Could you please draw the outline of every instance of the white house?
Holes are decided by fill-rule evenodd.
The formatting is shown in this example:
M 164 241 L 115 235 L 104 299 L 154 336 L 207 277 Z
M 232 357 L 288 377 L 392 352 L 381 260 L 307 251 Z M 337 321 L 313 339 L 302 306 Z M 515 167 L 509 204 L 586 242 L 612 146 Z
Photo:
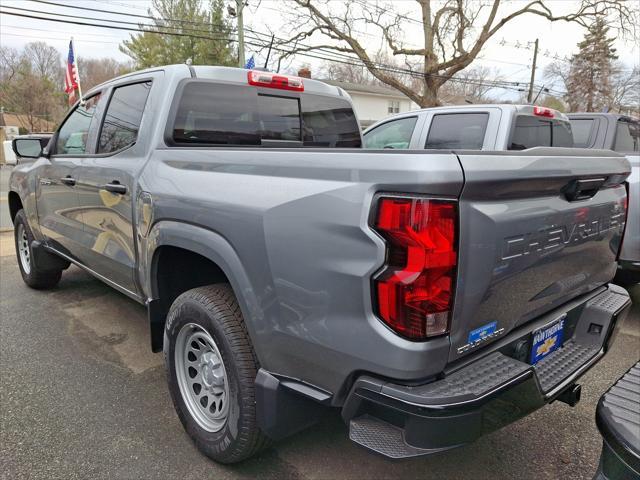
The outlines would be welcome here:
M 374 85 L 368 85 L 339 81 L 323 79 L 318 79 L 325 83 L 342 88 L 351 96 L 356 114 L 363 129 L 378 121 L 390 115 L 397 113 L 405 112 L 419 108 L 417 104 L 398 91 L 389 87 Z M 297 73 L 302 77 L 311 78 L 311 73 L 308 69 L 304 68 Z

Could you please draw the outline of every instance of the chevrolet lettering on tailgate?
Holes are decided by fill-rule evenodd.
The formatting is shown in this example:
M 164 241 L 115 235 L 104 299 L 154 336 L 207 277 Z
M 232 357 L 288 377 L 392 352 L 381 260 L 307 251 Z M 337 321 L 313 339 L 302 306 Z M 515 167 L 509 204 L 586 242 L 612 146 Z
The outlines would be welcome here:
M 504 239 L 502 260 L 508 260 L 531 254 L 542 254 L 552 251 L 556 251 L 572 244 L 576 244 L 609 231 L 618 229 L 622 234 L 625 223 L 625 214 L 620 205 L 616 204 L 612 206 L 612 214 L 563 225 L 556 225 L 536 231 L 506 238 Z M 587 209 L 583 210 L 588 213 Z

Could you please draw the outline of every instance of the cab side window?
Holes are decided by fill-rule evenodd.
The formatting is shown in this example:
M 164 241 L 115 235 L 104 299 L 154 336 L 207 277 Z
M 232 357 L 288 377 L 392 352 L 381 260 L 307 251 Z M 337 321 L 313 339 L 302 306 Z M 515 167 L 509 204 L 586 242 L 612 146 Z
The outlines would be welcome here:
M 379 126 L 365 134 L 364 139 L 364 147 L 370 149 L 405 149 L 409 148 L 411 138 L 417 121 L 417 117 L 407 117 L 396 120 L 390 121 Z
M 485 134 L 489 118 L 489 113 L 450 113 L 448 114 L 437 114 L 433 117 L 425 146 L 426 149 L 460 149 L 481 150 L 483 146 Z
M 617 123 L 614 150 L 618 152 L 638 152 L 640 149 L 640 122 L 634 122 L 623 120 L 619 120 Z
M 66 120 L 60 129 L 57 137 L 55 154 L 65 154 L 70 155 L 87 153 L 87 140 L 89 135 L 90 129 L 96 127 L 95 111 L 101 96 L 99 93 L 85 100 L 84 104 L 78 106 Z
M 98 153 L 112 153 L 130 146 L 136 142 L 145 106 L 151 87 L 151 81 L 114 88 L 105 116 L 99 140 Z

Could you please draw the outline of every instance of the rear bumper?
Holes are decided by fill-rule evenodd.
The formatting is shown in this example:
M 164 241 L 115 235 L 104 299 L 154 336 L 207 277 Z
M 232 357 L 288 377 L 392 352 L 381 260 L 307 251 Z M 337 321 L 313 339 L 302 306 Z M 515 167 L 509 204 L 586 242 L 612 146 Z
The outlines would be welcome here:
M 601 397 L 596 410 L 596 423 L 603 437 L 603 447 L 597 476 L 596 480 L 611 480 L 640 478 L 640 431 L 637 426 L 640 419 L 640 362 L 638 362 Z
M 475 359 L 440 379 L 423 385 L 403 385 L 370 376 L 361 376 L 355 381 L 343 408 L 343 418 L 350 424 L 350 438 L 365 447 L 392 458 L 401 458 L 433 453 L 457 447 L 473 441 L 484 434 L 498 429 L 557 399 L 564 392 L 572 389 L 578 378 L 600 360 L 610 346 L 616 326 L 628 312 L 631 302 L 626 291 L 611 284 L 607 289 L 566 313 L 574 317 L 571 328 L 562 348 L 552 353 L 534 366 L 514 358 L 510 346 L 488 353 L 478 352 Z

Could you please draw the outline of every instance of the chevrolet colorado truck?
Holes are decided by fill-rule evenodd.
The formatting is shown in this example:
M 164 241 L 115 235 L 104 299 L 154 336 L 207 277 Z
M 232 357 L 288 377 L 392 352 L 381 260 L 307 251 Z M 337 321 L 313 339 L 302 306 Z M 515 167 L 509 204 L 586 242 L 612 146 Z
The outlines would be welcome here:
M 608 149 L 625 154 L 632 167 L 632 171 L 627 180 L 629 210 L 626 230 L 621 249 L 619 263 L 620 271 L 632 280 L 640 281 L 640 121 L 624 115 L 608 113 L 569 113 L 568 117 L 571 123 L 576 147 L 585 148 Z
M 347 93 L 317 81 L 264 72 L 220 67 L 177 65 L 131 73 L 94 88 L 69 113 L 45 149 L 34 155 L 32 139 L 16 140 L 13 147 L 24 160 L 12 171 L 8 201 L 14 225 L 19 269 L 26 284 L 37 289 L 53 288 L 72 263 L 147 307 L 152 351 L 164 351 L 169 389 L 179 418 L 199 449 L 217 462 L 232 463 L 249 457 L 273 441 L 312 425 L 329 407 L 340 411 L 354 442 L 389 457 L 409 457 L 447 450 L 472 441 L 556 399 L 575 405 L 580 395 L 579 377 L 603 357 L 631 303 L 626 290 L 611 284 L 625 224 L 627 159 L 611 151 L 542 147 L 513 151 L 477 151 L 445 147 L 431 150 L 361 149 L 362 136 Z

